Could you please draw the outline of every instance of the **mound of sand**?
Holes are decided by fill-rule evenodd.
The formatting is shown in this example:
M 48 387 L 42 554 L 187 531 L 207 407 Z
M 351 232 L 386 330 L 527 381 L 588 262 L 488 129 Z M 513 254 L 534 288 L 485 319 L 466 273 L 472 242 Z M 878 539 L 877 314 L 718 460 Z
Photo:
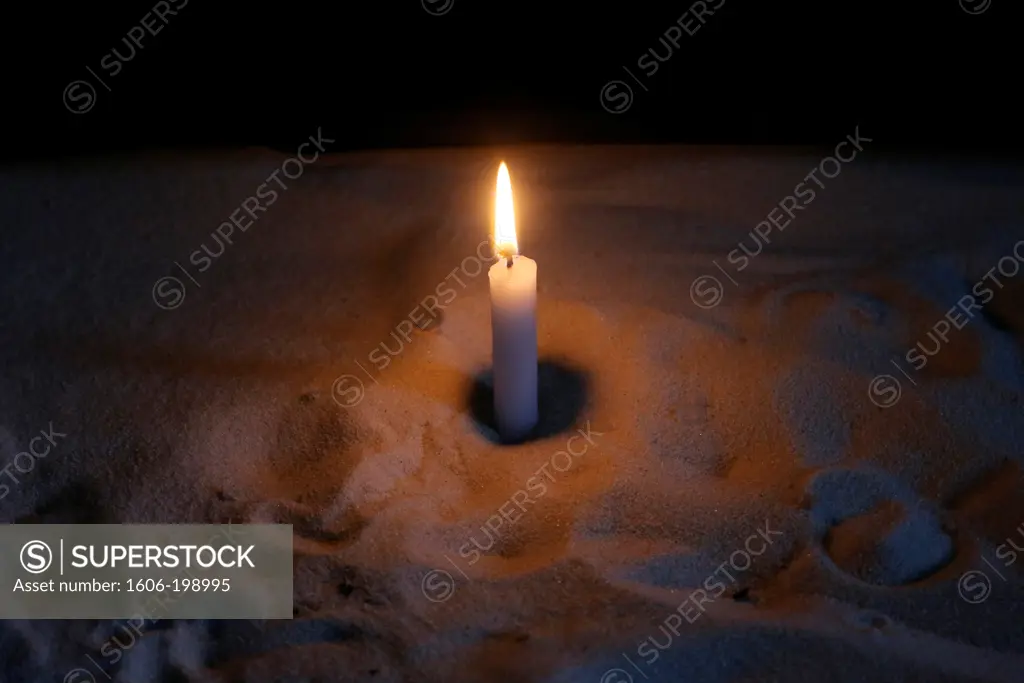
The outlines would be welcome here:
M 265 151 L 230 158 L 141 160 L 63 169 L 7 169 L 0 187 L 5 312 L 0 329 L 0 463 L 10 463 L 31 436 L 51 426 L 67 435 L 5 491 L 0 507 L 3 522 L 274 522 L 294 525 L 295 619 L 276 622 L 158 621 L 137 634 L 109 622 L 4 622 L 0 681 L 232 682 L 395 681 L 793 681 L 1020 681 L 1024 665 L 1022 562 L 1008 562 L 1007 541 L 1024 521 L 1021 491 L 1022 281 L 990 269 L 1020 267 L 1020 169 L 980 175 L 963 165 L 888 164 L 867 154 L 850 165 L 739 271 L 726 256 L 741 243 L 752 249 L 755 227 L 817 162 L 817 156 L 672 149 L 540 148 L 509 152 L 523 251 L 539 263 L 539 336 L 544 421 L 538 438 L 515 447 L 497 444 L 488 413 L 490 338 L 488 294 L 476 247 L 487 235 L 495 156 L 486 150 L 335 156 L 309 167 L 259 220 L 200 271 L 191 256 L 282 159 Z M 415 307 L 445 286 L 453 293 L 427 329 L 401 327 Z M 994 290 L 990 302 L 953 316 L 965 296 L 981 300 L 979 281 Z M 181 298 L 163 300 L 154 283 L 176 277 Z

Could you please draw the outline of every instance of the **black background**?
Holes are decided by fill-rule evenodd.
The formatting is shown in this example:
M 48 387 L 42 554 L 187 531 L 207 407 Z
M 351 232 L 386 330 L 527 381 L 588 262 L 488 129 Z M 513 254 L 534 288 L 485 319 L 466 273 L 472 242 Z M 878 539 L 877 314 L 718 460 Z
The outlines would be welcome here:
M 994 0 L 982 14 L 968 15 L 957 0 L 904 3 L 836 1 L 777 3 L 760 0 L 729 0 L 649 78 L 635 64 L 659 39 L 693 2 L 623 3 L 536 3 L 501 0 L 454 0 L 445 15 L 432 16 L 420 0 L 243 3 L 190 0 L 156 36 L 144 36 L 142 49 L 113 77 L 99 63 L 115 46 L 127 55 L 122 39 L 155 4 L 27 6 L 7 17 L 9 63 L 6 156 L 30 157 L 138 149 L 267 145 L 287 149 L 321 126 L 344 149 L 533 142 L 611 143 L 650 142 L 757 144 L 829 144 L 858 126 L 879 145 L 946 152 L 1019 153 L 1019 50 L 1013 39 L 1012 0 Z M 70 113 L 62 97 L 68 84 L 81 78 L 95 85 L 90 67 L 111 90 L 96 85 L 96 104 L 84 114 Z M 635 96 L 627 111 L 615 115 L 602 108 L 601 90 L 612 79 L 631 83 Z M 628 79 L 623 65 L 644 81 L 646 92 Z

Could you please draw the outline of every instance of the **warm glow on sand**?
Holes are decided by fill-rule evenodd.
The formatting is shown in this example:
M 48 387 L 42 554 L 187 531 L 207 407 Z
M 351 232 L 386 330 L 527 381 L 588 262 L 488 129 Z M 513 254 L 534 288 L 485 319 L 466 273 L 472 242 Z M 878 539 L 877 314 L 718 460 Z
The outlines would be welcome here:
M 497 177 L 495 208 L 494 235 L 496 253 L 506 257 L 518 254 L 518 249 L 516 233 L 511 183 L 508 169 L 505 163 L 501 161 Z

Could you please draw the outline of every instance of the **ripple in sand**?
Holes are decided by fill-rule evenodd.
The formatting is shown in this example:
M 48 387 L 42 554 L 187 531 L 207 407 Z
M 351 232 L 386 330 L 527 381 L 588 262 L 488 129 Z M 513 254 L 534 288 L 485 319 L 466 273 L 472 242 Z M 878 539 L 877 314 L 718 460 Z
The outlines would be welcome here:
M 652 386 L 650 393 L 643 399 L 644 411 L 638 418 L 644 426 L 649 440 L 648 444 L 650 451 L 660 459 L 683 466 L 687 472 L 720 477 L 726 468 L 726 456 L 721 437 L 715 430 L 712 423 L 713 408 L 709 398 L 697 382 L 690 379 L 673 378 L 666 386 Z
M 817 363 L 798 366 L 779 381 L 774 396 L 775 406 L 788 429 L 790 437 L 805 464 L 812 466 L 826 466 L 836 464 L 847 454 L 851 439 L 850 422 L 848 416 L 855 413 L 849 402 L 837 388 L 837 375 L 831 367 Z
M 811 345 L 817 353 L 835 360 L 842 360 L 852 367 L 871 364 L 880 351 L 897 344 L 906 325 L 900 314 L 878 297 L 863 291 L 839 289 L 828 279 L 812 279 L 793 284 L 767 293 L 763 309 L 766 317 L 785 343 L 792 344 L 793 340 Z
M 848 470 L 828 470 L 817 475 L 808 486 L 811 503 L 812 520 L 818 530 L 824 551 L 839 570 L 861 581 L 875 585 L 898 586 L 919 581 L 935 573 L 950 563 L 956 553 L 955 543 L 945 530 L 937 514 L 916 500 L 913 494 L 888 477 L 875 472 Z
M 824 547 L 838 567 L 860 580 L 877 585 L 903 585 L 920 579 L 943 567 L 953 556 L 953 542 L 942 530 L 941 525 L 935 517 L 917 510 L 911 511 L 891 502 L 887 502 L 863 515 L 845 520 L 829 530 Z

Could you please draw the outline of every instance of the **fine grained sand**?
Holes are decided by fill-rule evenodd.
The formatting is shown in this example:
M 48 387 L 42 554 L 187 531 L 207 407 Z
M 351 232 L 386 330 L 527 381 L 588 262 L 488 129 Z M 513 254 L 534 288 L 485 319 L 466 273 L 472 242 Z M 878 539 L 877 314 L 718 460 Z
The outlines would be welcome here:
M 549 148 L 336 155 L 318 160 L 202 273 L 189 259 L 220 225 L 285 158 L 265 150 L 209 156 L 132 158 L 68 167 L 6 169 L 0 187 L 3 376 L 0 380 L 0 466 L 49 425 L 67 436 L 0 500 L 3 522 L 282 522 L 295 528 L 295 620 L 271 622 L 157 621 L 136 638 L 120 624 L 48 621 L 0 623 L 0 681 L 60 681 L 78 666 L 120 681 L 458 681 L 947 682 L 1024 680 L 1024 563 L 1008 543 L 1024 548 L 1022 365 L 1024 275 L 1001 278 L 990 301 L 916 370 L 906 357 L 919 343 L 932 351 L 934 327 L 1024 236 L 1023 169 L 981 164 L 891 160 L 868 146 L 739 272 L 726 256 L 742 242 L 755 252 L 751 231 L 816 166 L 822 154 L 692 149 Z M 515 447 L 496 444 L 485 413 L 490 340 L 486 271 L 477 275 L 476 246 L 487 237 L 496 162 L 503 157 L 512 171 L 522 249 L 539 263 L 539 329 L 545 423 L 539 440 Z M 407 341 L 393 333 L 417 306 L 447 283 L 442 318 Z M 172 311 L 154 305 L 153 284 L 167 275 L 183 280 L 186 298 Z M 705 309 L 691 299 L 691 282 L 704 274 L 719 278 L 722 301 Z M 118 637 L 118 662 L 99 652 Z

